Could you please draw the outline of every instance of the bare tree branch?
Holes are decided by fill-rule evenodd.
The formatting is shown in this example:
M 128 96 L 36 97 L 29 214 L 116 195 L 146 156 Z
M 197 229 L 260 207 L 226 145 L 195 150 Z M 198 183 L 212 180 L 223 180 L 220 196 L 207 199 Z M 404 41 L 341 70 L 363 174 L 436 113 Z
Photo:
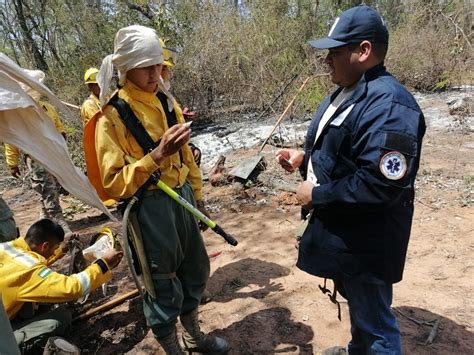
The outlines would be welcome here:
M 125 1 L 126 4 L 130 9 L 138 11 L 144 16 L 151 20 L 155 19 L 154 18 L 154 13 L 151 9 L 148 4 L 145 4 L 141 5 L 133 3 L 129 1 Z
M 44 71 L 48 71 L 49 69 L 48 65 L 45 60 L 36 43 L 33 38 L 31 29 L 28 27 L 27 22 L 23 9 L 23 0 L 14 0 L 14 6 L 23 37 L 23 40 L 26 45 L 26 50 L 29 52 L 33 59 L 37 68 Z

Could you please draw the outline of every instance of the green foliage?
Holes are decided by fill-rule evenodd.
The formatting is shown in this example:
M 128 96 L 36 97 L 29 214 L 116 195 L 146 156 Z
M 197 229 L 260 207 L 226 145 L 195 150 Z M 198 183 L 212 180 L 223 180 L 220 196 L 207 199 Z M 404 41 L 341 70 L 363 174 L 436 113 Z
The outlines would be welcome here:
M 325 73 L 324 52 L 311 50 L 305 42 L 309 39 L 326 35 L 333 18 L 346 9 L 362 2 L 357 0 L 289 0 L 285 1 L 265 0 L 244 0 L 239 8 L 235 1 L 213 0 L 136 1 L 114 0 L 103 1 L 91 0 L 24 0 L 0 1 L 0 49 L 25 68 L 36 68 L 40 63 L 26 39 L 30 34 L 48 68 L 47 83 L 63 100 L 79 106 L 88 93 L 82 81 L 84 71 L 91 66 L 99 67 L 104 57 L 113 52 L 113 38 L 119 28 L 132 24 L 140 24 L 153 27 L 180 51 L 177 65 L 174 70 L 173 90 L 180 102 L 198 110 L 202 117 L 227 107 L 239 106 L 248 110 L 259 110 L 269 104 L 295 74 L 300 76 L 275 104 L 273 110 L 281 110 L 293 96 L 302 80 L 309 75 Z M 416 89 L 437 90 L 473 80 L 471 35 L 472 15 L 468 1 L 448 1 L 418 0 L 409 2 L 400 0 L 370 0 L 364 2 L 377 8 L 388 24 L 391 34 L 391 40 L 387 66 L 402 82 Z M 331 85 L 324 77 L 311 82 L 299 97 L 295 105 L 305 112 L 314 110 L 320 101 L 331 89 Z M 25 19 L 23 25 L 17 13 L 20 3 Z M 79 117 L 75 123 L 65 122 L 70 126 L 79 123 Z
M 434 92 L 441 91 L 445 89 L 449 86 L 450 82 L 450 79 L 445 75 L 444 75 L 439 79 L 443 79 L 442 80 L 435 84 L 431 90 Z
M 328 78 L 323 78 L 319 77 L 312 80 L 308 83 L 306 88 L 299 96 L 296 101 L 298 106 L 302 112 L 313 112 L 318 106 L 324 98 L 329 90 L 330 90 L 331 84 Z
M 307 66 L 305 43 L 312 33 L 319 26 L 310 27 L 306 24 L 316 22 L 309 6 L 309 2 L 303 2 L 298 13 L 290 16 L 288 6 L 283 2 L 265 0 L 248 2 L 248 15 L 244 16 L 233 7 L 226 4 L 217 5 L 207 0 L 192 8 L 192 0 L 187 3 L 188 13 L 197 14 L 192 17 L 193 25 L 192 32 L 182 38 L 183 51 L 175 72 L 174 89 L 179 99 L 188 105 L 195 105 L 203 113 L 217 107 L 246 104 L 254 109 L 262 108 L 272 100 L 284 85 L 294 74 L 302 72 Z M 278 101 L 276 108 L 283 106 L 283 101 Z
M 466 5 L 463 1 L 452 1 L 444 3 L 422 0 L 406 3 L 405 12 L 399 17 L 400 21 L 397 27 L 391 28 L 391 35 L 390 46 L 387 64 L 392 73 L 405 84 L 413 88 L 421 90 L 430 90 L 447 88 L 451 83 L 461 84 L 466 83 L 472 83 L 473 75 L 473 65 L 472 58 L 474 53 L 468 37 L 464 37 L 462 27 L 469 28 L 464 21 Z

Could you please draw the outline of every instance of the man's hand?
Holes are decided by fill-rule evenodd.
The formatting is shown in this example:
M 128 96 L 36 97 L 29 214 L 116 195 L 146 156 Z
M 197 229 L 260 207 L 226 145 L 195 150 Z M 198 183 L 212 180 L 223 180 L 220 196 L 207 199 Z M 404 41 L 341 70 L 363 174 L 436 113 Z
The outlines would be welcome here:
M 110 269 L 112 269 L 116 267 L 120 262 L 122 258 L 123 254 L 123 252 L 114 250 L 115 249 L 111 249 L 107 251 L 106 251 L 102 258 L 107 264 Z
M 12 176 L 17 179 L 21 179 L 21 174 L 20 170 L 18 166 L 14 166 L 16 167 L 11 167 L 10 170 Z
M 315 186 L 314 185 L 314 184 L 308 181 L 303 181 L 299 186 L 296 193 L 296 197 L 298 201 L 302 207 L 308 210 L 312 209 L 312 191 Z
M 304 160 L 304 152 L 299 150 L 291 149 L 280 149 L 275 154 L 277 161 L 285 170 L 289 172 L 293 172 L 297 169 L 303 164 Z
M 201 200 L 196 202 L 197 207 L 199 211 L 209 218 L 210 218 L 210 214 L 208 210 L 207 210 L 203 201 Z M 200 220 L 198 224 L 201 231 L 205 231 L 209 228 L 206 224 L 201 221 Z
M 61 254 L 66 254 L 69 250 L 70 252 L 69 243 L 66 241 L 62 241 L 64 242 L 61 242 L 58 248 L 60 248 L 61 252 Z
M 188 107 L 184 107 L 182 111 L 183 115 L 187 118 L 191 119 L 191 120 L 195 118 L 196 113 L 192 111 L 190 111 Z
M 75 233 L 73 233 L 59 245 L 63 246 L 62 247 L 65 253 L 72 250 L 75 244 L 76 249 L 83 250 L 84 248 L 83 244 L 79 239 L 79 235 Z
M 190 123 L 183 124 L 177 124 L 173 126 L 166 131 L 162 137 L 161 142 L 150 154 L 157 165 L 161 164 L 164 159 L 174 154 L 179 151 L 182 146 L 189 141 L 191 134 Z

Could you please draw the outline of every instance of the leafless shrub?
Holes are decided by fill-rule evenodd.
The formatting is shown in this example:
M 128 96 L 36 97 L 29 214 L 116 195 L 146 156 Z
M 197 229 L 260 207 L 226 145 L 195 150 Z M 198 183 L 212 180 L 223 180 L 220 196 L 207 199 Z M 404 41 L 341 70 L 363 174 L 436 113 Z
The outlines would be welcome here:
M 399 25 L 391 30 L 391 36 L 389 53 L 387 61 L 389 68 L 397 78 L 410 87 L 421 90 L 434 90 L 447 88 L 452 85 L 467 84 L 473 84 L 473 74 L 474 64 L 472 60 L 474 54 L 470 40 L 461 27 L 471 28 L 467 24 L 463 25 L 463 21 L 469 19 L 472 13 L 467 12 L 462 1 L 451 9 L 443 8 L 442 4 L 432 2 L 428 3 L 421 1 L 406 4 L 405 12 Z

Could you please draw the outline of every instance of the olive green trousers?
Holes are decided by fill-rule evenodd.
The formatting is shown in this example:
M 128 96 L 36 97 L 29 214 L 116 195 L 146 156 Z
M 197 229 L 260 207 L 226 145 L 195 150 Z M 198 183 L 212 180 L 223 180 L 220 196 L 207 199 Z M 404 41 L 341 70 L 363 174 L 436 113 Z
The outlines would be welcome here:
M 152 329 L 156 338 L 160 339 L 172 333 L 179 315 L 187 313 L 198 307 L 208 279 L 210 270 L 210 263 L 198 225 L 197 219 L 161 190 L 148 190 L 144 195 L 138 210 L 132 218 L 134 228 L 140 231 L 146 252 L 146 256 L 153 281 L 156 299 L 147 293 L 144 299 L 143 308 L 147 323 Z M 174 190 L 191 203 L 195 205 L 194 195 L 190 184 L 186 183 L 183 187 Z

